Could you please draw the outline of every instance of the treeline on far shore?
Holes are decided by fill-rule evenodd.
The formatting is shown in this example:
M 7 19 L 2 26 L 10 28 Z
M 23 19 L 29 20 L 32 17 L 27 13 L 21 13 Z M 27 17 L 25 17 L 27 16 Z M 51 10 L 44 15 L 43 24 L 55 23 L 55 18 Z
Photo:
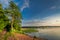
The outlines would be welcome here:
M 22 26 L 22 28 L 53 28 L 60 27 L 60 26 Z

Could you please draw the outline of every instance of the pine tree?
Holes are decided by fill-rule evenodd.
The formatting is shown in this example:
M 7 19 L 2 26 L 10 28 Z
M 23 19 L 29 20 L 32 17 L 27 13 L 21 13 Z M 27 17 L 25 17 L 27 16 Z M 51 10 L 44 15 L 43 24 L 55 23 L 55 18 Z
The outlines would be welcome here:
M 11 30 L 15 29 L 16 30 L 20 30 L 21 29 L 21 25 L 22 21 L 21 23 L 22 19 L 22 16 L 18 7 L 13 1 L 11 1 L 9 7 L 5 9 L 7 10 L 5 11 L 11 18 L 10 22 L 11 20 Z

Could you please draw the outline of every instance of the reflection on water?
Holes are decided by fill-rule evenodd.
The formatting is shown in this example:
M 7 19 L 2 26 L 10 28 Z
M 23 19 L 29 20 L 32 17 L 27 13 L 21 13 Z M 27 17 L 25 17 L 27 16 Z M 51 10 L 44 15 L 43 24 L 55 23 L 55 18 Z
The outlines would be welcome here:
M 42 29 L 40 28 L 36 29 L 40 32 L 30 33 L 29 34 L 30 36 L 34 36 L 42 38 L 45 38 L 49 40 L 60 40 L 60 27 L 55 27 L 57 28 L 48 28 Z

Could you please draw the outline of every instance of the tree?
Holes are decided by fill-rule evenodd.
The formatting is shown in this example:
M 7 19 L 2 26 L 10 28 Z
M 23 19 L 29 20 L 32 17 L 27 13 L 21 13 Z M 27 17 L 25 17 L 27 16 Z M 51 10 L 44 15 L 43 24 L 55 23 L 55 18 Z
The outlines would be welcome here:
M 1 3 L 0 6 L 0 30 L 1 32 L 8 23 L 8 19 L 5 15 L 4 13 L 5 13 L 3 8 Z
M 18 30 L 20 30 L 21 27 L 19 26 L 21 26 L 22 16 L 18 7 L 12 0 L 10 3 L 9 1 L 10 4 L 8 8 L 6 8 L 5 12 L 7 12 L 5 13 L 11 17 L 10 24 L 11 22 L 11 29 L 13 32 L 13 29 Z

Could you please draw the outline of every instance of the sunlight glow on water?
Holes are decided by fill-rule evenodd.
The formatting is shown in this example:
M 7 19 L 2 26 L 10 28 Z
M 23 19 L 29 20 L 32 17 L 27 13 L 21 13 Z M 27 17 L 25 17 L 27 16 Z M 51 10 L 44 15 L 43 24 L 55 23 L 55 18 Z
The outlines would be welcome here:
M 36 30 L 39 30 L 39 32 L 34 33 L 30 33 L 31 36 L 34 36 L 35 34 L 36 37 L 45 38 L 49 40 L 60 40 L 60 27 L 55 27 L 57 28 L 53 28 L 41 29 L 40 28 Z

